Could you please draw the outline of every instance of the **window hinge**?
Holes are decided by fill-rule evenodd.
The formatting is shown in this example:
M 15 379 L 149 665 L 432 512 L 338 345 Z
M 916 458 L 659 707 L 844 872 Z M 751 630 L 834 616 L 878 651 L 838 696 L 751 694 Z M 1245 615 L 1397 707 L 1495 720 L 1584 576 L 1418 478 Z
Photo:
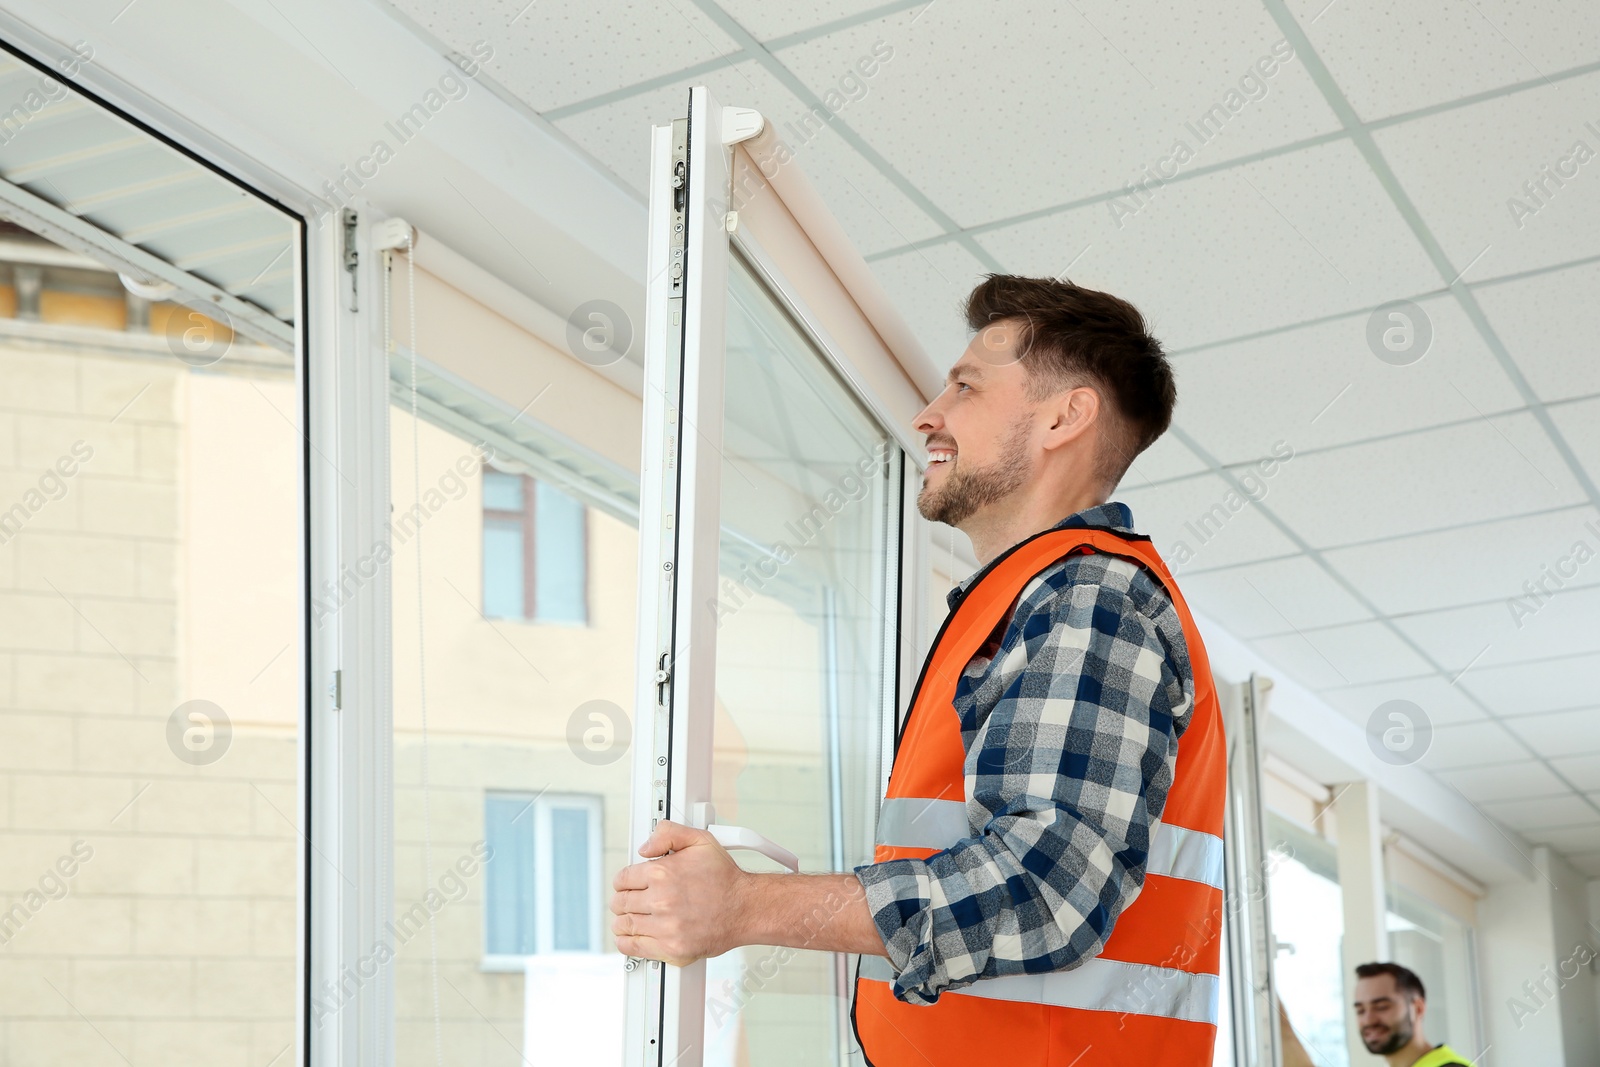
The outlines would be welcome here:
M 342 670 L 333 671 L 328 684 L 327 691 L 332 710 L 342 710 Z
M 350 274 L 351 290 L 350 311 L 354 312 L 358 310 L 357 301 L 357 275 L 359 263 L 359 250 L 357 246 L 357 232 L 358 214 L 353 210 L 346 208 L 341 211 L 341 219 L 343 226 L 343 267 Z

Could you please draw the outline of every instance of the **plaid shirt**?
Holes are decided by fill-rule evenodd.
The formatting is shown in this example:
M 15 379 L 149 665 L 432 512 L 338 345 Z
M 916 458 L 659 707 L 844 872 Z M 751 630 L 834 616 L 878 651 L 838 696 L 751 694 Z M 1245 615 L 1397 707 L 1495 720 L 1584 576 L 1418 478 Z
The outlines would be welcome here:
M 1186 640 L 1173 602 L 1151 574 L 1127 560 L 1096 553 L 1071 555 L 1045 568 L 1024 587 L 1012 616 L 964 670 L 953 697 L 966 753 L 964 776 L 970 836 L 926 859 L 899 859 L 855 868 L 896 975 L 893 994 L 909 1003 L 930 1004 L 942 993 L 990 976 L 1068 970 L 1100 953 L 1119 915 L 1142 889 L 1150 841 L 1173 779 L 1178 739 L 1188 723 L 1195 691 Z M 1075 513 L 1056 526 L 1100 526 L 1132 534 L 1132 512 L 1113 501 Z M 952 611 L 976 576 L 947 594 Z

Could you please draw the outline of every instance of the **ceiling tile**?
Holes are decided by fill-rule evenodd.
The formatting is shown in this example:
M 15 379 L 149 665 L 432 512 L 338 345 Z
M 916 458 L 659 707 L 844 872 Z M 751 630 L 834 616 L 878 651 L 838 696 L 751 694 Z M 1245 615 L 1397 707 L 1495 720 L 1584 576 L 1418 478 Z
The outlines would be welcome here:
M 1496 764 L 1525 753 L 1525 746 L 1500 723 L 1491 721 L 1460 724 L 1447 724 L 1434 727 L 1429 746 L 1419 763 L 1422 768 L 1432 771 Z
M 1550 762 L 1552 767 L 1579 789 L 1585 791 L 1600 791 L 1600 754 L 1591 753 L 1586 755 L 1576 755 L 1553 758 Z
M 1119 491 L 1125 488 L 1147 488 L 1156 483 L 1200 473 L 1208 469 L 1207 463 L 1186 446 L 1177 436 L 1168 432 L 1132 461 L 1119 486 Z
M 971 291 L 981 280 L 985 269 L 982 263 L 962 246 L 954 243 L 945 243 L 871 261 L 870 267 L 923 345 L 933 363 L 943 373 L 958 360 L 970 339 L 962 309 Z
M 1568 791 L 1563 795 L 1533 799 L 1491 802 L 1484 803 L 1481 808 L 1498 821 L 1524 834 L 1543 827 L 1566 827 L 1587 825 L 1595 819 L 1595 809 L 1583 798 Z
M 776 4 L 766 0 L 717 0 L 718 6 L 761 42 L 794 35 L 806 36 L 808 32 L 836 21 L 860 17 L 885 6 L 885 0 L 811 0 L 804 4 Z M 904 10 L 872 23 L 902 36 L 914 22 L 920 22 L 921 11 L 930 5 L 930 0 L 910 0 L 900 5 Z
M 1179 398 L 1178 416 L 1186 430 L 1223 463 L 1245 462 L 1267 453 L 1269 443 L 1281 441 L 1298 451 L 1343 444 L 1522 407 L 1524 401 L 1456 302 L 1445 296 L 1416 301 L 1432 338 L 1424 357 L 1400 367 L 1378 358 L 1368 340 L 1368 313 L 1178 355 L 1173 358 Z
M 1248 501 L 1215 474 L 1207 474 L 1146 488 L 1119 488 L 1117 496 L 1131 508 L 1138 531 L 1151 536 L 1165 561 L 1179 575 L 1190 566 L 1216 567 L 1293 554 L 1297 548 Z
M 1264 9 L 1245 5 L 1174 7 L 1146 0 L 1128 3 L 1093 0 L 1083 3 L 938 4 L 910 24 L 902 14 L 781 51 L 780 58 L 818 93 L 838 82 L 844 60 L 869 51 L 880 36 L 895 54 L 848 121 L 904 175 L 963 225 L 987 222 L 1100 194 L 1116 193 L 1168 159 L 1167 175 L 1222 162 L 1337 129 L 1337 121 L 1300 62 L 1272 59 L 1273 46 L 1283 38 Z M 1108 217 L 1108 205 L 1100 202 L 1093 211 Z M 1158 43 L 1150 26 L 1164 27 Z M 1172 155 L 1181 141 L 1188 152 Z
M 1493 521 L 1324 551 L 1323 557 L 1382 611 L 1399 614 L 1480 601 L 1506 599 L 1527 595 L 1524 584 L 1561 579 L 1553 568 L 1576 571 L 1577 546 L 1581 541 L 1595 557 L 1592 561 L 1600 580 L 1600 511 L 1583 505 L 1547 513 Z M 1569 580 L 1590 581 L 1583 572 L 1576 572 Z
M 1600 654 L 1587 654 L 1522 664 L 1471 668 L 1458 682 L 1486 703 L 1499 716 L 1510 716 L 1578 708 L 1592 705 L 1595 697 L 1595 679 L 1600 676 Z
M 1512 760 L 1496 765 L 1438 772 L 1437 777 L 1461 791 L 1470 801 L 1477 803 L 1571 795 L 1571 790 L 1542 762 L 1531 760 Z
M 1553 3 L 1531 4 L 1514 0 L 1477 0 L 1465 5 L 1448 0 L 1413 0 L 1393 5 L 1330 4 L 1327 0 L 1289 0 L 1287 5 L 1353 107 L 1363 119 L 1370 120 L 1545 76 L 1568 67 L 1591 62 L 1600 51 L 1600 8 Z
M 1523 738 L 1539 755 L 1547 757 L 1600 752 L 1600 706 L 1576 710 L 1519 716 L 1507 720 L 1507 727 Z
M 1543 400 L 1550 401 L 1600 393 L 1600 360 L 1593 359 L 1593 339 L 1600 334 L 1600 302 L 1592 297 L 1600 288 L 1600 264 L 1590 263 L 1568 269 L 1545 272 L 1504 282 L 1474 286 L 1473 293 L 1495 330 L 1536 394 Z
M 1153 332 L 1170 350 L 1239 337 L 1324 316 L 1370 309 L 1389 301 L 1437 289 L 1442 282 L 1379 183 L 1354 147 L 1341 140 L 1162 187 L 1136 215 L 1115 220 L 1098 204 L 979 234 L 978 240 L 1013 271 L 1055 277 L 1076 259 L 1069 277 L 1078 284 L 1113 292 L 1135 303 L 1149 320 Z
M 1580 503 L 1583 493 L 1538 423 L 1527 413 L 1486 418 L 1396 438 L 1300 456 L 1285 464 L 1266 505 L 1312 545 L 1323 547 Z
M 1392 680 L 1374 684 L 1322 688 L 1318 695 L 1343 714 L 1363 728 L 1381 705 L 1392 700 L 1405 700 L 1413 703 L 1432 726 L 1485 720 L 1486 716 L 1480 707 L 1458 687 L 1452 687 L 1444 677 L 1435 674 L 1424 677 Z
M 484 0 L 467 6 L 453 0 L 392 0 L 390 4 L 444 44 L 467 56 L 475 45 L 489 44 L 494 56 L 483 66 L 488 75 L 537 112 L 546 111 L 739 51 L 738 46 L 693 4 L 655 4 L 616 0 L 585 0 L 581 3 L 544 0 Z M 646 127 L 639 127 L 639 137 L 647 139 Z
M 1361 604 L 1312 560 L 1302 555 L 1283 559 L 1257 562 L 1241 566 L 1186 574 L 1181 584 L 1188 601 L 1241 639 L 1281 633 L 1290 626 L 1317 627 L 1368 620 L 1372 617 Z
M 1568 588 L 1539 603 L 1527 597 L 1399 617 L 1394 623 L 1445 669 L 1454 674 L 1473 664 L 1485 666 L 1600 651 L 1600 584 L 1584 588 Z M 1600 581 L 1600 566 L 1594 577 Z
M 1584 141 L 1593 150 L 1597 138 L 1584 121 L 1600 114 L 1600 72 L 1530 89 L 1373 132 L 1375 142 L 1455 271 L 1465 271 L 1467 280 L 1477 281 L 1591 257 L 1596 253 L 1591 235 L 1600 229 L 1600 198 L 1584 188 L 1600 181 L 1594 162 L 1580 166 L 1569 158 L 1575 142 Z M 1536 200 L 1523 186 L 1546 179 L 1544 167 L 1568 169 L 1561 189 L 1549 180 L 1549 193 Z
M 1600 398 L 1551 405 L 1548 410 L 1559 431 L 1572 449 L 1578 461 L 1592 481 L 1600 481 Z
M 1363 622 L 1326 628 L 1308 629 L 1253 640 L 1249 643 L 1266 658 L 1287 671 L 1301 683 L 1313 689 L 1371 683 L 1417 675 L 1430 670 L 1430 664 L 1379 622 Z

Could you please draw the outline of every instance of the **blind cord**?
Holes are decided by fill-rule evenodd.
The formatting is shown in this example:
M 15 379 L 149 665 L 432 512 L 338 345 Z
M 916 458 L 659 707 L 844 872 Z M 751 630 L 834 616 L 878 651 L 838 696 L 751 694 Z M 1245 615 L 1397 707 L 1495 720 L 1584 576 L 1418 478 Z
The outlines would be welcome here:
M 422 533 L 419 522 L 414 533 L 417 610 L 419 704 L 421 727 L 421 786 L 422 790 L 425 881 L 425 891 L 433 886 L 430 764 L 425 657 Z M 414 503 L 420 503 L 420 444 L 418 404 L 417 337 L 413 234 L 408 228 L 405 244 L 408 274 L 407 285 L 409 331 L 410 410 L 412 425 L 412 475 Z M 430 971 L 436 1067 L 443 1067 L 442 1044 L 442 1018 L 440 1009 L 437 926 L 434 914 L 430 909 L 428 920 L 430 947 Z M 392 251 L 386 251 L 384 277 L 384 327 L 386 353 L 393 354 L 391 286 Z

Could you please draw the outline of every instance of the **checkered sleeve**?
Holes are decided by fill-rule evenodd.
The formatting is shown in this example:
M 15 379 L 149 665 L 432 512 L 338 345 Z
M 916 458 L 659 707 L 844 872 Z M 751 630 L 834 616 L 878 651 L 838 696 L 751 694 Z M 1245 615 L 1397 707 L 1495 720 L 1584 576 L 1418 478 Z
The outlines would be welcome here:
M 993 659 L 969 664 L 957 686 L 955 706 L 962 719 L 969 837 L 925 859 L 900 859 L 855 868 L 895 972 L 894 995 L 910 1003 L 933 1003 L 941 993 L 993 976 L 1068 970 L 1101 952 L 1120 914 L 1141 891 L 1152 833 L 1172 782 L 1178 742 L 1193 704 L 1193 681 L 1181 628 L 1168 594 L 1141 568 L 1119 557 L 1096 554 L 1070 557 L 1046 569 L 1025 588 Z

